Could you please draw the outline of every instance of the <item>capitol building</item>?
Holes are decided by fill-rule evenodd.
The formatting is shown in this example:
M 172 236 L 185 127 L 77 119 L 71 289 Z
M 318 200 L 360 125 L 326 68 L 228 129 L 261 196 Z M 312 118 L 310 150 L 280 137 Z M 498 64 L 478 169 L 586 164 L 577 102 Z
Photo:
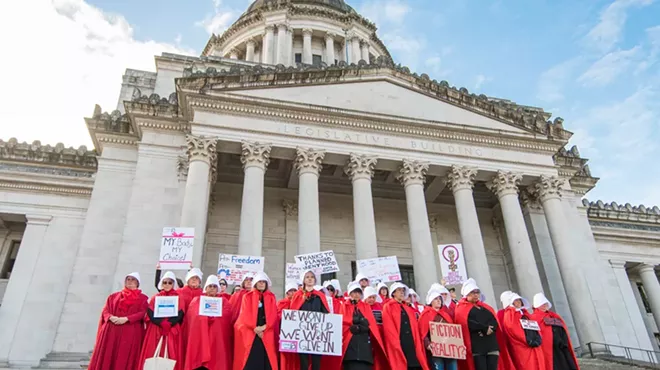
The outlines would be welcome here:
M 568 148 L 572 125 L 539 108 L 470 92 L 396 64 L 373 24 L 341 0 L 255 0 L 223 35 L 212 35 L 199 58 L 165 53 L 154 57 L 156 72 L 126 69 L 116 107 L 91 107 L 85 119 L 94 147 L 71 148 L 38 142 L 24 143 L 4 137 L 0 144 L 0 367 L 73 367 L 86 362 L 93 347 L 100 312 L 108 294 L 119 289 L 126 273 L 140 271 L 144 293 L 152 296 L 163 226 L 195 227 L 194 262 L 208 275 L 216 272 L 219 253 L 264 256 L 275 294 L 283 295 L 286 265 L 297 255 L 333 249 L 341 270 L 334 275 L 345 285 L 355 274 L 355 260 L 396 255 L 404 281 L 421 293 L 443 277 L 437 245 L 461 243 L 468 275 L 476 279 L 489 304 L 500 307 L 499 295 L 511 289 L 528 298 L 543 291 L 567 323 L 576 346 L 597 343 L 658 351 L 660 315 L 660 208 L 651 206 L 609 203 L 584 199 L 599 182 L 576 147 Z

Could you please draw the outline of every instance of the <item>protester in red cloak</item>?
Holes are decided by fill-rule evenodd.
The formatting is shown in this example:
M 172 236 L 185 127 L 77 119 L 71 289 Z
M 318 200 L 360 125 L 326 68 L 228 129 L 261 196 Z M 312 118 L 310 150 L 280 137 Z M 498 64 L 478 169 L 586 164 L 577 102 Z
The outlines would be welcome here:
M 274 295 L 269 289 L 271 282 L 267 275 L 263 272 L 258 272 L 253 280 L 253 289 L 245 294 L 242 305 L 241 314 L 235 325 L 234 370 L 278 370 L 277 351 L 277 339 L 279 335 L 279 330 L 276 300 Z
M 370 286 L 364 289 L 363 300 L 372 310 L 372 311 L 376 310 L 377 311 L 382 311 L 383 307 L 382 300 L 378 294 L 375 288 Z
M 111 294 L 107 299 L 100 318 L 95 345 L 88 369 L 93 370 L 117 370 L 134 369 L 138 367 L 139 359 L 144 333 L 143 322 L 148 306 L 147 301 L 148 297 L 139 290 L 140 278 L 139 273 L 135 272 L 125 276 L 123 290 Z
M 331 281 L 327 281 L 323 283 L 324 291 L 328 305 L 332 312 L 330 313 L 340 314 L 342 302 L 346 300 L 336 298 L 336 291 L 334 286 L 333 286 Z
M 434 291 L 438 291 L 442 297 L 443 305 L 441 309 L 446 313 L 454 320 L 455 314 L 456 303 L 452 300 L 451 295 L 449 291 L 446 286 L 438 283 L 434 283 L 429 290 L 429 292 Z
M 193 299 L 200 296 L 203 292 L 201 288 L 201 284 L 203 275 L 202 271 L 198 268 L 192 268 L 187 274 L 185 279 L 186 285 L 182 288 L 176 290 L 183 304 L 184 313 L 188 311 L 188 307 Z M 189 329 L 187 323 L 187 318 L 181 323 L 182 339 L 182 349 L 187 348 L 187 344 L 189 333 Z
M 210 317 L 199 314 L 201 298 L 196 296 L 190 304 L 186 313 L 190 337 L 187 344 L 184 370 L 195 370 L 199 369 L 212 370 L 232 370 L 233 340 L 233 328 L 231 318 L 232 310 L 228 298 L 218 294 L 219 288 L 218 276 L 212 275 L 207 278 L 204 288 L 204 296 L 213 297 L 220 297 L 222 301 L 222 317 Z
M 282 315 L 281 314 L 282 310 L 287 309 L 288 309 L 291 303 L 291 300 L 293 296 L 298 289 L 297 284 L 293 282 L 287 282 L 285 289 L 286 289 L 285 296 L 282 300 L 278 301 L 277 304 L 278 317 Z
M 183 302 L 174 289 L 176 278 L 173 272 L 169 271 L 163 275 L 159 284 L 160 292 L 149 299 L 149 306 L 147 310 L 147 327 L 144 342 L 142 348 L 138 369 L 142 370 L 146 359 L 153 357 L 160 338 L 164 337 L 159 356 L 163 357 L 167 345 L 168 358 L 177 361 L 174 370 L 180 370 L 184 367 L 183 357 L 181 325 L 184 315 Z M 177 317 L 163 318 L 154 318 L 155 300 L 156 296 L 174 296 L 178 297 L 178 302 L 179 310 Z
M 516 369 L 510 356 L 510 344 L 506 338 L 505 329 L 503 325 L 505 308 L 506 308 L 508 304 L 509 298 L 512 293 L 511 291 L 506 291 L 501 294 L 500 299 L 503 309 L 497 311 L 497 317 L 499 328 L 496 332 L 496 336 L 499 346 L 500 350 L 499 357 L 499 363 L 498 370 L 516 370 Z
M 531 319 L 537 322 L 541 329 L 542 345 L 546 366 L 546 370 L 579 370 L 578 364 L 566 325 L 561 316 L 554 312 L 550 311 L 552 305 L 543 293 L 539 293 L 534 296 L 533 302 L 534 312 L 531 316 Z
M 461 293 L 464 297 L 457 304 L 454 321 L 457 324 L 461 325 L 466 349 L 466 360 L 458 360 L 459 370 L 498 370 L 499 354 L 500 347 L 497 340 L 496 333 L 499 329 L 495 311 L 492 307 L 481 301 L 481 293 L 474 279 L 470 278 L 464 282 Z
M 509 303 L 505 309 L 503 322 L 504 332 L 509 345 L 510 350 L 509 354 L 516 369 L 525 369 L 546 370 L 546 364 L 541 346 L 542 340 L 540 331 L 528 329 L 523 329 L 521 320 L 531 320 L 531 315 L 524 306 L 523 300 L 516 292 L 509 295 Z
M 312 311 L 326 313 L 330 312 L 325 295 L 321 292 L 315 289 L 317 278 L 313 271 L 309 270 L 303 272 L 301 276 L 303 284 L 302 289 L 298 291 L 293 295 L 289 309 L 294 310 Z M 305 369 L 318 370 L 328 368 L 332 369 L 337 361 L 324 361 L 322 367 L 322 360 L 325 356 L 281 352 L 280 357 L 280 368 L 283 370 L 298 370 Z
M 423 343 L 418 326 L 418 322 L 416 318 L 416 314 L 411 307 L 406 304 L 405 298 L 409 296 L 409 290 L 407 286 L 399 282 L 392 284 L 390 292 L 392 300 L 385 304 L 382 312 L 385 346 L 392 370 L 399 370 L 418 369 L 429 370 Z
M 453 320 L 447 312 L 442 309 L 447 307 L 444 304 L 442 295 L 443 290 L 437 290 L 432 288 L 427 294 L 426 301 L 426 305 L 418 320 L 419 324 L 420 336 L 423 340 L 426 351 L 428 364 L 431 369 L 457 370 L 457 360 L 450 358 L 433 357 L 431 349 L 430 326 L 430 322 L 436 322 L 452 324 Z
M 224 297 L 225 298 L 229 301 L 231 298 L 231 294 L 227 293 L 227 289 L 228 285 L 227 281 L 224 279 L 219 279 L 219 289 L 218 296 Z
M 385 283 L 381 282 L 380 284 L 379 282 L 376 289 L 381 300 L 382 305 L 386 304 L 390 299 L 389 294 L 389 289 L 387 285 Z
M 232 307 L 233 311 L 232 317 L 234 322 L 238 319 L 242 306 L 242 300 L 244 295 L 251 291 L 252 287 L 252 274 L 247 274 L 243 276 L 243 280 L 241 283 L 241 289 L 236 292 L 231 296 L 230 303 Z

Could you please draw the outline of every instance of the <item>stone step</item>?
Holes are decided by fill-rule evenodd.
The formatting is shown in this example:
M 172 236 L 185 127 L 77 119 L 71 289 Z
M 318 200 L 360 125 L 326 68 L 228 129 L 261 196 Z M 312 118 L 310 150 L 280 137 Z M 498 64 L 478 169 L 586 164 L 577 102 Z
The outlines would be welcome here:
M 643 369 L 647 367 L 639 367 L 612 361 L 607 361 L 602 359 L 588 358 L 579 358 L 578 360 L 581 370 L 622 370 L 639 369 Z

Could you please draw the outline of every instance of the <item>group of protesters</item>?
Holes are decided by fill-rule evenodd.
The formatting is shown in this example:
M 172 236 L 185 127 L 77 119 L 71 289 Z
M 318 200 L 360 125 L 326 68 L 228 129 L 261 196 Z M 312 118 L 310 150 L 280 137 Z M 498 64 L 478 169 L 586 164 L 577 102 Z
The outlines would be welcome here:
M 389 370 L 575 370 L 579 369 L 565 323 L 560 316 L 550 310 L 552 305 L 541 292 L 533 297 L 533 308 L 524 297 L 509 291 L 501 294 L 503 309 L 497 312 L 485 302 L 477 283 L 472 279 L 465 280 L 461 288 L 462 299 L 456 300 L 453 292 L 440 283 L 433 284 L 422 301 L 414 290 L 399 281 L 389 285 L 381 283 L 374 287 L 366 276 L 358 274 L 343 292 L 337 279 L 321 283 L 313 270 L 304 271 L 298 281 L 286 281 L 285 297 L 277 302 L 270 278 L 263 272 L 245 276 L 241 284 L 229 295 L 227 281 L 211 274 L 202 286 L 202 272 L 194 267 L 188 272 L 182 287 L 175 289 L 176 275 L 167 271 L 159 278 L 157 294 L 149 299 L 140 290 L 140 274 L 132 273 L 125 276 L 123 289 L 109 296 L 102 311 L 95 345 L 89 366 L 89 370 L 142 370 L 147 359 L 158 357 L 175 360 L 174 370 L 360 370 L 364 369 Z M 342 356 L 300 354 L 279 351 L 279 329 L 283 310 L 297 310 L 342 315 Z M 432 352 L 431 323 L 459 324 L 464 342 L 464 359 L 434 357 Z M 178 302 L 178 314 L 168 318 L 155 317 L 155 301 L 158 296 L 175 297 Z M 221 298 L 222 315 L 218 317 L 200 315 L 200 296 Z

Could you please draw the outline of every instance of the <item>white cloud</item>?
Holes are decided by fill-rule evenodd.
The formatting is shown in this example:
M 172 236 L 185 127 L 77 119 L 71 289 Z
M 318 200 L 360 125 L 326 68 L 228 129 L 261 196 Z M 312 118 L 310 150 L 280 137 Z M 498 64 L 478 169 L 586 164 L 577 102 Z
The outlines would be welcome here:
M 359 13 L 374 23 L 378 26 L 382 23 L 392 23 L 399 24 L 403 22 L 406 16 L 411 10 L 407 3 L 401 0 L 372 0 L 364 3 L 361 8 Z
M 221 34 L 232 24 L 234 19 L 236 15 L 230 11 L 224 12 L 216 12 L 213 16 L 209 16 L 203 20 L 196 22 L 195 25 L 201 27 L 205 29 L 207 33 L 212 34 Z
M 480 90 L 483 85 L 484 84 L 489 82 L 493 80 L 492 79 L 491 77 L 488 77 L 482 74 L 480 74 L 475 77 L 475 82 L 474 89 L 476 90 Z
M 394 0 L 395 1 L 389 1 L 385 4 L 384 8 L 385 18 L 389 21 L 399 23 L 403 21 L 405 17 L 410 11 L 410 7 L 402 2 Z
M 615 0 L 602 11 L 600 15 L 599 22 L 589 31 L 585 37 L 585 41 L 587 45 L 603 52 L 609 51 L 621 40 L 622 32 L 626 22 L 628 9 L 631 7 L 643 7 L 651 4 L 655 0 Z
M 165 52 L 192 54 L 193 50 L 186 50 L 168 43 L 135 40 L 131 26 L 124 17 L 107 13 L 81 0 L 56 0 L 51 2 L 3 2 L 0 9 L 0 33 L 13 36 L 4 38 L 3 49 L 12 53 L 0 59 L 0 69 L 13 72 L 4 74 L 3 81 L 6 87 L 0 94 L 0 125 L 2 138 L 14 137 L 26 141 L 41 140 L 43 144 L 62 142 L 68 145 L 91 144 L 83 119 L 91 115 L 97 102 L 104 110 L 113 111 L 116 107 L 123 74 L 126 68 L 155 70 L 154 56 Z M 29 22 L 23 17 L 18 14 L 29 14 Z
M 566 85 L 573 74 L 573 71 L 579 62 L 579 58 L 573 58 L 556 65 L 545 71 L 540 75 L 537 87 L 537 98 L 547 103 L 554 103 L 564 99 L 563 90 Z
M 591 65 L 577 80 L 585 86 L 604 86 L 610 83 L 629 68 L 632 63 L 641 56 L 642 49 L 639 45 L 627 50 L 619 50 L 608 53 Z

